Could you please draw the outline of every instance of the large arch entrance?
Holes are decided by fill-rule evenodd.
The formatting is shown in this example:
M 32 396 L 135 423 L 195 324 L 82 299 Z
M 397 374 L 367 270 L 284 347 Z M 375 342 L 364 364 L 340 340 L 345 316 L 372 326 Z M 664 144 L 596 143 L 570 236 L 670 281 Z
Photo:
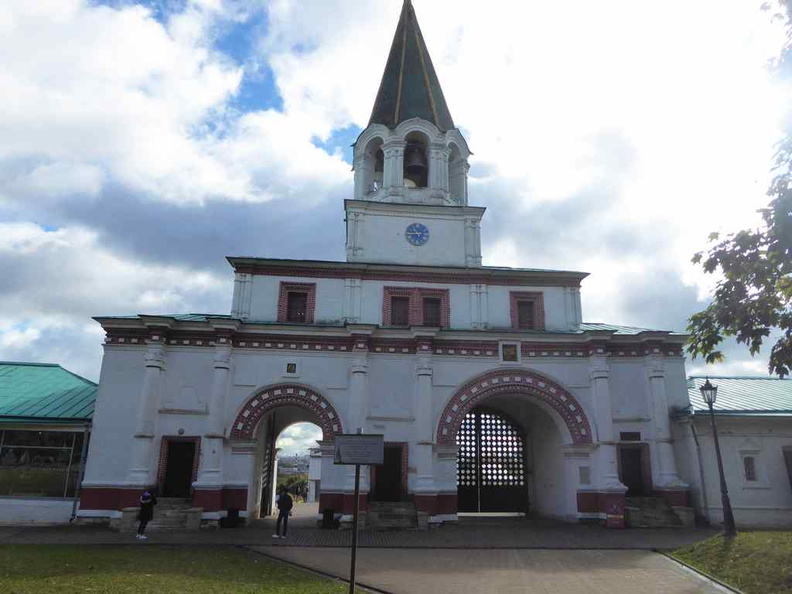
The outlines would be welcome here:
M 250 455 L 248 514 L 252 519 L 273 514 L 273 497 L 277 482 L 277 438 L 289 427 L 299 423 L 310 423 L 321 428 L 321 441 L 332 441 L 336 434 L 343 432 L 342 421 L 331 403 L 315 389 L 301 384 L 278 384 L 258 390 L 245 401 L 238 411 L 230 431 L 230 439 L 238 445 L 231 450 L 240 454 Z
M 436 439 L 439 446 L 456 446 L 456 511 L 462 513 L 504 512 L 535 513 L 564 519 L 577 515 L 577 493 L 590 466 L 589 451 L 594 439 L 591 425 L 583 408 L 574 396 L 560 384 L 541 374 L 526 369 L 504 369 L 483 374 L 466 383 L 449 400 L 438 423 Z M 578 473 L 578 466 L 586 467 Z

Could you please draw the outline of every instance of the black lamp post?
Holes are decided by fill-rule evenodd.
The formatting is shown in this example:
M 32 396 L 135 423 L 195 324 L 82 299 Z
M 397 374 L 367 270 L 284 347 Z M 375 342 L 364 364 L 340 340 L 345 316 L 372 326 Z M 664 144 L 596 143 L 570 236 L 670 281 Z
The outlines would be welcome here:
M 721 494 L 723 511 L 724 533 L 725 537 L 734 537 L 737 533 L 725 479 L 715 417 L 713 408 L 717 395 L 717 386 L 712 385 L 707 377 L 705 384 L 700 389 L 703 399 L 708 406 L 710 413 L 720 479 Z

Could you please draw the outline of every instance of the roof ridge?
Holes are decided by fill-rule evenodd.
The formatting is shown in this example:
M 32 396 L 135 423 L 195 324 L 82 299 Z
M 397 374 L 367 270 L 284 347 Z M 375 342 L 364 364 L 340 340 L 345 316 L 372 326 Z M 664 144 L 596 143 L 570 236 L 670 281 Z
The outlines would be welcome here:
M 8 361 L 0 361 L 0 365 L 26 366 L 51 367 L 59 367 L 63 369 L 61 365 L 57 363 L 28 362 Z
M 792 378 L 782 378 L 774 376 L 739 376 L 717 375 L 690 375 L 687 379 L 723 379 L 730 380 L 728 379 L 741 380 L 767 380 L 788 381 L 792 379 Z

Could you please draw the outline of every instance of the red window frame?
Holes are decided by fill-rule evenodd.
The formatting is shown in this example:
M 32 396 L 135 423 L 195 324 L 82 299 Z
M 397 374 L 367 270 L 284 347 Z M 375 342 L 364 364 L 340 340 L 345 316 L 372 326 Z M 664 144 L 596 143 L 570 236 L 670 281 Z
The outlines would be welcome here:
M 533 303 L 533 326 L 530 330 L 536 330 L 541 331 L 545 330 L 545 321 L 544 294 L 541 292 L 534 292 L 512 291 L 510 295 L 511 324 L 512 328 L 520 330 L 529 330 L 528 328 L 521 328 L 519 322 L 519 303 L 529 301 Z
M 448 289 L 437 289 L 406 287 L 384 287 L 383 294 L 383 305 L 382 322 L 383 326 L 393 326 L 392 319 L 392 297 L 407 297 L 409 301 L 409 326 L 424 326 L 424 298 L 436 298 L 440 300 L 440 327 L 445 328 L 450 327 L 450 301 Z
M 278 322 L 285 323 L 299 323 L 301 322 L 288 322 L 288 299 L 289 293 L 302 293 L 306 294 L 306 304 L 305 321 L 301 323 L 314 323 L 315 319 L 316 293 L 316 283 L 295 283 L 281 282 L 280 286 L 278 304 Z

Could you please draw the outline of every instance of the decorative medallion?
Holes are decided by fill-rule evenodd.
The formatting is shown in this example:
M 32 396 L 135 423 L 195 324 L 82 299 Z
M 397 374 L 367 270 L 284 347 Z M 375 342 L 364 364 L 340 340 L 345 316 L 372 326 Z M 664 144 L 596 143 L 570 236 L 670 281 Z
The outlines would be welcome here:
M 427 227 L 420 223 L 412 223 L 406 228 L 405 235 L 408 242 L 416 246 L 421 246 L 427 243 L 429 236 L 429 231 Z

